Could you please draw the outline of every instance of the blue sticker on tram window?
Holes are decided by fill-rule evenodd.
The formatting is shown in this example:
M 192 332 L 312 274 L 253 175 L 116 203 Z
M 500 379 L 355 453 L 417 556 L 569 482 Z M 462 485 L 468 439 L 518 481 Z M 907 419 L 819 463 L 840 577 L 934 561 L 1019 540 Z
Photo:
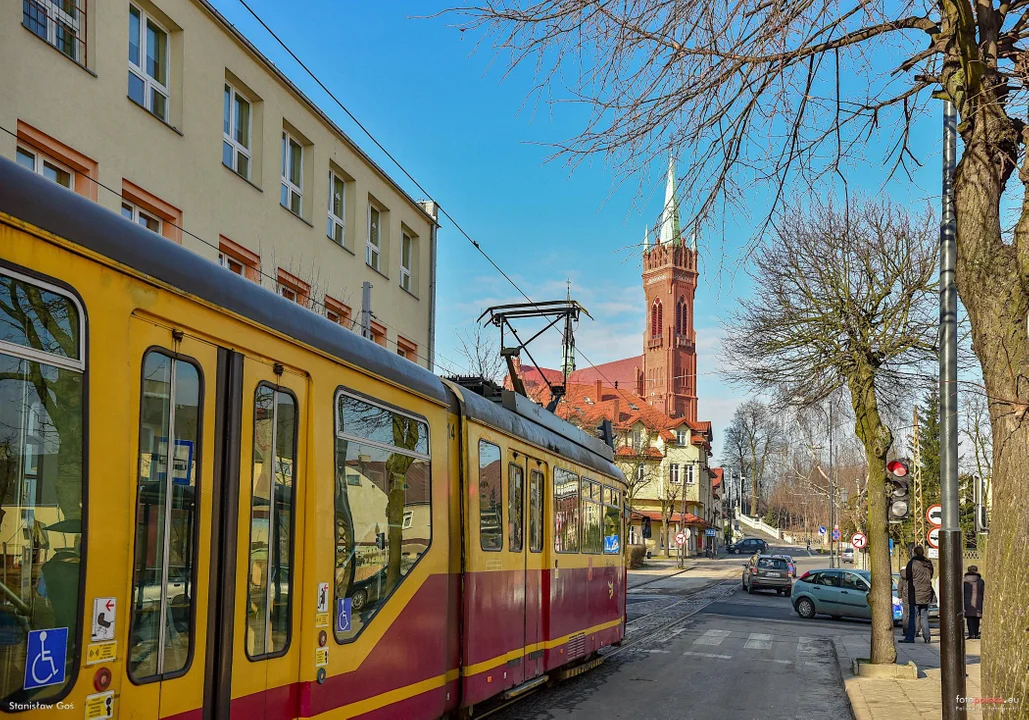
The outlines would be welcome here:
M 347 632 L 351 630 L 351 611 L 352 605 L 351 598 L 337 598 L 337 630 L 343 632 Z
M 24 686 L 25 690 L 53 685 L 62 684 L 65 680 L 68 633 L 68 627 L 29 631 L 27 641 Z
M 618 535 L 612 535 L 608 536 L 605 536 L 605 553 L 615 554 L 619 552 L 620 546 L 620 539 Z

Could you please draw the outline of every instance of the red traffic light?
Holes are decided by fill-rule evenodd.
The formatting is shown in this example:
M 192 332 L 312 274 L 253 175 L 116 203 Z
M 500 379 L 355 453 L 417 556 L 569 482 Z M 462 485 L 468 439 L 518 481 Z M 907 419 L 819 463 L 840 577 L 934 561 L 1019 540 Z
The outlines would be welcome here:
M 904 477 L 908 475 L 909 471 L 907 464 L 900 460 L 893 460 L 888 463 L 887 468 L 890 473 L 897 477 Z

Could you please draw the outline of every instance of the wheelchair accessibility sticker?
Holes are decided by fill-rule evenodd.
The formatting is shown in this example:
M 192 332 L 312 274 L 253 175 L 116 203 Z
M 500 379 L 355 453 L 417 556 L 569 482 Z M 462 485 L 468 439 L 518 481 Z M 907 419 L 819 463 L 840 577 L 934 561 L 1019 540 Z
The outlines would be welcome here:
M 24 685 L 25 690 L 63 683 L 65 680 L 68 627 L 29 631 L 28 633 Z
M 351 630 L 351 598 L 337 598 L 337 629 L 343 632 Z

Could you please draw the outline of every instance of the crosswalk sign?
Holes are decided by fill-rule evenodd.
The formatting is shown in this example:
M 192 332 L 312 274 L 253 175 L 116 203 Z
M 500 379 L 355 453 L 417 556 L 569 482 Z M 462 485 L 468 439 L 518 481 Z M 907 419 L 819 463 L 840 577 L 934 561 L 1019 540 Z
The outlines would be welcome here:
M 24 686 L 26 690 L 59 684 L 65 681 L 68 627 L 29 631 L 27 641 Z

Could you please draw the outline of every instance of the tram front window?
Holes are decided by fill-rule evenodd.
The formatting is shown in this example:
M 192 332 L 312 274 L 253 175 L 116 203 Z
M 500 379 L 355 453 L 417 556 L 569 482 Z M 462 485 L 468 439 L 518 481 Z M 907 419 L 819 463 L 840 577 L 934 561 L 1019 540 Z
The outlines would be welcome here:
M 74 676 L 81 610 L 80 587 L 82 532 L 84 357 L 81 315 L 76 303 L 56 288 L 0 270 L 0 543 L 0 707 L 8 711 L 25 702 L 56 700 L 70 685 Z

